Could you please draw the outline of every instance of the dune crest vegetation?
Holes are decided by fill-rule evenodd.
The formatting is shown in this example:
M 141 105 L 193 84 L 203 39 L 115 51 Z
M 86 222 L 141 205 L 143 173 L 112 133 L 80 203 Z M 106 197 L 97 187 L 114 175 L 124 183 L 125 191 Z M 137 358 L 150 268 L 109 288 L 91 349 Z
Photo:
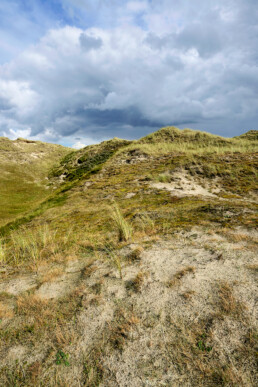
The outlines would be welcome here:
M 136 141 L 114 139 L 86 147 L 77 151 L 53 145 L 19 139 L 15 141 L 0 139 L 0 186 L 4 198 L 0 210 L 0 385 L 7 386 L 149 386 L 257 386 L 257 340 L 257 192 L 258 142 L 256 130 L 234 138 L 225 138 L 198 131 L 167 127 Z

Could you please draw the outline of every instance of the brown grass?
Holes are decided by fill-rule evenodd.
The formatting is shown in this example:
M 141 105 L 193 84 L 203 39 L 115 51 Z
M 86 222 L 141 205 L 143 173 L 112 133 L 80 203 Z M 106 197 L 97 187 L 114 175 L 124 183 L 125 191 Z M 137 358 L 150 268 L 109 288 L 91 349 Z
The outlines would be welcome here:
M 195 267 L 191 266 L 189 266 L 182 269 L 175 273 L 172 279 L 167 282 L 167 286 L 170 287 L 172 287 L 180 283 L 180 282 L 185 275 L 190 274 L 195 272 Z
M 93 264 L 93 260 L 92 262 L 89 262 L 82 271 L 81 274 L 82 278 L 86 278 L 91 276 L 91 274 L 92 274 L 97 270 L 97 266 Z
M 12 318 L 14 315 L 13 311 L 6 305 L 2 302 L 0 300 L 0 319 L 5 318 Z
M 218 297 L 217 302 L 217 307 L 222 315 L 231 315 L 240 317 L 243 313 L 246 308 L 244 304 L 237 300 L 236 299 L 233 292 L 231 285 L 224 281 L 223 281 L 218 284 L 218 289 L 217 293 Z
M 42 369 L 42 363 L 39 361 L 35 361 L 35 362 L 31 364 L 28 368 L 28 373 L 30 376 L 31 382 L 36 385 L 36 383 L 38 380 L 40 376 Z
M 196 292 L 192 290 L 188 290 L 190 291 L 187 291 L 181 294 L 182 297 L 186 300 L 191 300 L 195 294 Z
M 257 272 L 258 272 L 258 264 L 248 264 L 250 265 L 246 265 L 246 268 L 252 271 Z
M 127 290 L 131 290 L 135 292 L 139 292 L 140 291 L 142 286 L 144 282 L 144 278 L 146 274 L 147 273 L 139 272 L 133 280 L 127 281 L 126 286 Z
M 172 320 L 171 325 L 172 329 L 171 334 L 172 338 L 165 343 L 167 352 L 169 357 L 169 362 L 173 363 L 177 369 L 177 372 L 184 377 L 187 373 L 187 380 L 191 380 L 191 386 L 244 386 L 241 374 L 235 368 L 230 362 L 221 362 L 220 355 L 213 340 L 212 327 L 212 321 L 208 318 L 194 323 L 181 320 Z
M 60 267 L 57 267 L 50 270 L 41 277 L 40 282 L 43 283 L 48 282 L 52 282 L 56 280 L 59 277 L 64 274 L 64 268 Z
M 139 323 L 139 319 L 137 317 L 133 312 L 129 312 L 122 307 L 115 312 L 113 321 L 108 325 L 108 330 L 106 333 L 108 338 L 107 342 L 111 347 L 112 349 L 116 349 L 121 351 L 126 341 L 129 337 L 129 333 L 134 326 Z
M 140 261 L 141 257 L 141 253 L 142 254 L 144 250 L 143 247 L 139 246 L 132 250 L 132 252 L 127 256 L 127 260 L 130 262 Z

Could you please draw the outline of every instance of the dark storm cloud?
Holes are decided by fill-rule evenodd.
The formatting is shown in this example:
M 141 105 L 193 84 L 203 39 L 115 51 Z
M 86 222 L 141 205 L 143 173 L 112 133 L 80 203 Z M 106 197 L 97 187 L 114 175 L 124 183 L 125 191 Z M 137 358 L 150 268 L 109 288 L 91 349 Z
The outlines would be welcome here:
M 125 109 L 108 109 L 104 110 L 92 109 L 88 109 L 85 113 L 91 124 L 95 124 L 104 127 L 107 123 L 111 123 L 117 125 L 129 125 L 135 127 L 148 127 L 153 128 L 161 126 L 167 123 L 164 121 L 153 121 L 146 118 L 142 116 L 141 112 L 135 107 L 129 107 Z
M 80 26 L 55 27 L 48 31 L 36 45 L 30 47 L 10 62 L 0 67 L 0 135 L 15 136 L 30 136 L 44 140 L 62 142 L 65 137 L 77 147 L 104 138 L 116 136 L 128 138 L 138 137 L 166 125 L 188 126 L 231 136 L 256 127 L 258 118 L 258 68 L 257 64 L 258 28 L 258 8 L 255 0 L 204 1 L 187 2 L 178 0 L 171 5 L 171 0 L 151 1 L 104 1 L 63 0 L 63 9 L 68 11 L 71 20 L 80 20 Z M 83 27 L 81 22 L 85 19 L 90 27 Z

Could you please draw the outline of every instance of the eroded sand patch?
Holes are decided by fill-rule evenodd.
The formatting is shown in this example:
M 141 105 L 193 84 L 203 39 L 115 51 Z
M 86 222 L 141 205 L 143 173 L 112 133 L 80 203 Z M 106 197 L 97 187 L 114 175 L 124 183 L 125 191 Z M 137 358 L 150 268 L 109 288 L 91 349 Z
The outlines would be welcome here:
M 215 181 L 213 186 L 211 183 L 203 179 L 203 185 L 200 185 L 190 174 L 183 170 L 180 171 L 176 172 L 171 176 L 171 182 L 160 182 L 152 183 L 151 186 L 152 188 L 161 189 L 165 189 L 171 192 L 175 196 L 181 197 L 188 196 L 198 196 L 198 195 L 210 197 L 216 197 L 216 193 L 220 192 L 219 188 L 215 187 Z

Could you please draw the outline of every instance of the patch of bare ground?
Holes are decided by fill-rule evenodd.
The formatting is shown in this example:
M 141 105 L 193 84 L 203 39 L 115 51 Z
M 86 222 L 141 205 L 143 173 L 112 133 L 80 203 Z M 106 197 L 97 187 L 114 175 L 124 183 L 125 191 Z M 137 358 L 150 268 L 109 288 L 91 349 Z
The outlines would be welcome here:
M 157 176 L 154 181 L 149 184 L 150 188 L 161 190 L 166 190 L 170 192 L 172 196 L 181 198 L 189 196 L 192 197 L 201 197 L 205 199 L 216 198 L 223 202 L 223 201 L 227 202 L 233 199 L 236 202 L 244 202 L 257 203 L 257 198 L 254 192 L 250 192 L 247 194 L 241 195 L 237 194 L 233 194 L 229 191 L 229 187 L 227 187 L 227 192 L 223 186 L 221 178 L 217 176 L 212 179 L 196 174 L 192 174 L 183 168 L 178 168 L 173 171 L 166 172 Z
M 256 386 L 258 381 L 255 373 L 257 357 L 257 288 L 256 279 L 257 267 L 255 246 L 257 235 L 245 229 L 229 229 L 207 230 L 196 228 L 189 231 L 176 233 L 145 248 L 129 244 L 116 254 L 119 259 L 119 265 L 108 259 L 90 259 L 70 262 L 66 266 L 50 269 L 44 273 L 37 273 L 29 290 L 26 285 L 19 294 L 6 285 L 6 289 L 0 298 L 1 337 L 0 352 L 0 385 L 53 386 L 133 386 Z
M 199 195 L 209 197 L 216 197 L 216 193 L 220 193 L 220 188 L 218 188 L 218 182 L 216 178 L 212 183 L 209 179 L 202 179 L 192 176 L 184 170 L 180 170 L 170 174 L 164 174 L 159 176 L 160 182 L 151 183 L 151 187 L 158 189 L 165 189 L 171 192 L 175 196 L 182 197 L 190 195 L 191 196 L 197 196 Z

